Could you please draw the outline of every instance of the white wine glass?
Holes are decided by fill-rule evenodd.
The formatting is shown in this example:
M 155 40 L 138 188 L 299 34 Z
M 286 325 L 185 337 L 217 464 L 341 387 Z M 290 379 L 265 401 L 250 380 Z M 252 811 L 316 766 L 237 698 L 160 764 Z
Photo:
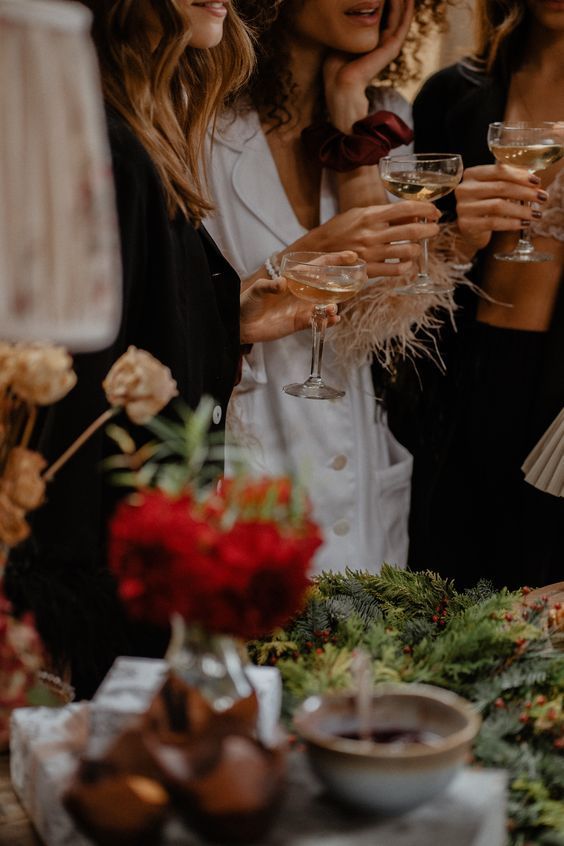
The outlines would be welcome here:
M 381 178 L 388 192 L 404 200 L 435 201 L 447 195 L 456 187 L 462 178 L 463 164 L 461 156 L 457 154 L 425 153 L 396 156 L 388 156 L 382 159 L 379 164 Z M 421 244 L 422 252 L 420 269 L 414 282 L 397 290 L 403 293 L 425 294 L 445 292 L 445 287 L 436 285 L 429 274 L 428 267 L 429 258 L 428 239 L 422 239 Z
M 532 174 L 549 167 L 564 156 L 564 122 L 542 122 L 537 124 L 525 122 L 508 123 L 504 122 L 493 122 L 488 127 L 488 145 L 497 162 L 524 168 Z M 529 228 L 523 227 L 517 245 L 512 252 L 495 254 L 495 258 L 502 261 L 521 262 L 544 262 L 554 260 L 554 255 L 535 250 L 530 238 Z
M 352 263 L 345 263 L 342 253 L 296 252 L 283 255 L 280 274 L 286 278 L 289 289 L 295 297 L 315 305 L 312 322 L 312 345 L 311 372 L 305 382 L 284 385 L 283 390 L 292 396 L 311 399 L 336 399 L 345 395 L 345 391 L 326 385 L 321 376 L 323 349 L 328 318 L 327 309 L 330 305 L 344 302 L 355 296 L 360 290 L 367 280 L 366 262 L 357 259 Z

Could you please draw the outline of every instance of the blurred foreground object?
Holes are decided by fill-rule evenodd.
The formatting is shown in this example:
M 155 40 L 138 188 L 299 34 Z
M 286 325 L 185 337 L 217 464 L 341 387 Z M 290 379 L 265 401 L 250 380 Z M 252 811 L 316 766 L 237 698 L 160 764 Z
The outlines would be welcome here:
M 525 480 L 536 488 L 547 493 L 557 496 L 564 497 L 564 409 L 563 409 L 525 460 L 522 469 L 525 473 Z
M 61 343 L 73 351 L 89 351 L 109 345 L 117 332 L 120 314 L 121 276 L 117 222 L 101 90 L 95 53 L 89 35 L 91 14 L 80 4 L 47 0 L 0 0 L 0 112 L 2 116 L 0 147 L 0 337 L 7 340 L 46 340 Z

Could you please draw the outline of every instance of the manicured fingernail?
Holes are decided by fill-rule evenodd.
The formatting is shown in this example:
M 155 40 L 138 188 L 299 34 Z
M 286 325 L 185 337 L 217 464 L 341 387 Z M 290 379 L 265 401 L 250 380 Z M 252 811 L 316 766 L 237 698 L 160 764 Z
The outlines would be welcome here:
M 541 184 L 541 179 L 537 176 L 533 174 L 529 176 L 529 182 L 534 185 L 538 185 Z
M 529 220 L 522 220 L 521 223 L 521 227 L 524 228 L 525 228 L 531 225 L 531 221 Z
M 546 202 L 548 199 L 548 194 L 545 190 L 542 190 L 538 191 L 536 196 L 540 202 Z
M 542 213 L 540 210 L 534 209 L 532 211 L 532 217 L 536 219 L 540 219 L 542 217 Z

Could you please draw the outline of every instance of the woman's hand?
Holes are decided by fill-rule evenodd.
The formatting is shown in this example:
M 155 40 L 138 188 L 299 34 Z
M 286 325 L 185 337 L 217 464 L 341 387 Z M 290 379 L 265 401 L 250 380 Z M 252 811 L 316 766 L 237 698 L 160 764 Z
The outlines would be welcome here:
M 339 214 L 302 237 L 283 252 L 306 251 L 330 252 L 351 249 L 367 263 L 368 277 L 387 276 L 409 276 L 417 272 L 421 249 L 418 241 L 424 238 L 433 238 L 440 232 L 437 222 L 441 214 L 433 204 L 426 202 L 405 201 L 361 208 L 354 208 Z M 426 218 L 426 224 L 419 221 Z
M 503 164 L 493 164 L 469 168 L 464 171 L 463 180 L 455 190 L 457 205 L 458 227 L 468 247 L 474 252 L 487 246 L 494 232 L 503 231 L 517 231 L 530 224 L 532 219 L 540 216 L 540 212 L 523 203 L 544 203 L 549 195 L 540 188 L 540 179 L 523 169 Z
M 400 53 L 412 20 L 415 0 L 383 0 L 390 5 L 386 28 L 381 31 L 377 47 L 370 52 L 351 59 L 351 54 L 333 53 L 325 60 L 324 69 L 325 98 L 332 123 L 343 132 L 350 133 L 353 123 L 367 116 L 368 106 L 365 90 Z
M 240 330 L 242 344 L 276 340 L 306 328 L 310 325 L 314 308 L 312 304 L 298 299 L 289 291 L 286 279 L 282 277 L 276 280 L 258 279 L 243 291 L 241 295 Z M 339 321 L 336 305 L 327 306 L 328 326 L 332 326 Z

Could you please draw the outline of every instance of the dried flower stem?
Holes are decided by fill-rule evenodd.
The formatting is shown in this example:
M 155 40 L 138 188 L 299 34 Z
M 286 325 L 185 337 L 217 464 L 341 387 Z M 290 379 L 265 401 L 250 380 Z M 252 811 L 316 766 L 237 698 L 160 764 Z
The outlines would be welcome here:
M 32 405 L 28 406 L 29 412 L 28 418 L 25 427 L 23 434 L 21 439 L 20 446 L 27 449 L 37 418 L 37 405 Z
M 46 482 L 51 481 L 55 475 L 94 433 L 120 411 L 120 407 L 112 407 L 107 410 L 94 421 L 68 448 L 48 469 L 44 474 L 43 477 Z

